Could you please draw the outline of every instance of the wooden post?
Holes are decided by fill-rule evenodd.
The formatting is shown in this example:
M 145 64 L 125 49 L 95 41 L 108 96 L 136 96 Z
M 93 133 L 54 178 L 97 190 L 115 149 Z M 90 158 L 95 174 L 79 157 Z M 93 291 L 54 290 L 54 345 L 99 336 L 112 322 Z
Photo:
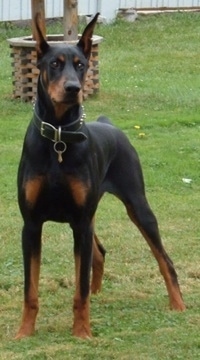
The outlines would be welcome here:
M 34 41 L 36 39 L 35 34 L 35 29 L 33 25 L 33 20 L 34 20 L 37 13 L 41 14 L 40 15 L 39 20 L 40 24 L 40 28 L 44 37 L 46 37 L 46 33 L 45 18 L 45 9 L 44 0 L 31 0 L 32 14 L 32 33 Z
M 67 41 L 77 40 L 78 36 L 78 1 L 76 0 L 64 0 L 64 10 L 63 8 L 64 13 L 63 17 L 64 33 L 64 40 Z

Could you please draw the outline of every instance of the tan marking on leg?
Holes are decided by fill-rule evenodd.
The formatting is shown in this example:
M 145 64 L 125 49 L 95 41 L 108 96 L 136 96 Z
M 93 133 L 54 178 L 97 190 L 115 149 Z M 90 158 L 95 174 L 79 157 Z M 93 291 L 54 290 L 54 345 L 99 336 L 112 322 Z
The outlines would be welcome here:
M 85 339 L 87 338 L 91 338 L 92 336 L 90 328 L 89 317 L 89 295 L 84 301 L 76 294 L 74 298 L 74 304 L 73 308 L 74 314 L 73 335 L 77 337 Z
M 170 308 L 173 310 L 182 311 L 186 309 L 182 297 L 178 283 L 178 281 L 176 284 L 174 283 L 168 267 L 166 262 L 157 249 L 151 245 L 149 241 L 147 240 L 152 251 L 159 265 L 159 267 L 160 271 L 164 278 L 169 297 L 170 304 Z
M 153 244 L 151 240 L 147 235 L 145 231 L 139 226 L 136 220 L 129 207 L 127 207 L 127 211 L 129 216 L 131 219 L 136 225 L 146 240 L 154 256 L 158 263 L 160 271 L 165 281 L 166 287 L 168 292 L 170 304 L 170 308 L 174 310 L 181 311 L 185 310 L 186 308 L 184 303 L 182 297 L 180 289 L 178 282 L 174 283 L 168 267 L 166 261 L 162 255 L 156 248 Z
M 68 177 L 68 181 L 72 194 L 73 197 L 75 202 L 78 206 L 83 206 L 85 203 L 87 197 L 88 191 L 89 186 L 82 182 L 78 179 L 72 177 Z
M 21 324 L 20 328 L 15 338 L 15 339 L 19 339 L 25 337 L 30 336 L 34 333 L 35 329 L 35 324 L 38 311 L 39 311 L 38 294 L 39 275 L 40 269 L 40 255 L 38 258 L 34 257 L 31 259 L 30 276 L 30 286 L 29 291 L 27 295 L 27 297 L 24 302 L 24 306 Z
M 97 244 L 98 240 L 96 234 L 94 234 L 93 239 L 93 253 L 92 272 L 91 292 L 94 294 L 95 294 L 101 291 L 103 274 L 104 272 L 104 258 L 100 251 L 99 250 Z
M 79 287 L 80 275 L 80 255 L 75 255 L 74 260 L 75 258 L 75 280 L 76 288 Z
M 24 186 L 25 190 L 25 194 L 26 200 L 32 207 L 35 204 L 40 193 L 44 183 L 44 179 L 42 176 L 38 176 L 37 178 L 31 179 L 26 182 Z
M 85 299 L 81 299 L 80 292 L 80 257 L 79 255 L 75 255 L 75 259 L 76 285 L 76 289 L 74 299 L 73 310 L 74 314 L 73 333 L 74 336 L 82 338 L 88 338 L 92 336 L 91 334 L 89 318 L 89 296 Z

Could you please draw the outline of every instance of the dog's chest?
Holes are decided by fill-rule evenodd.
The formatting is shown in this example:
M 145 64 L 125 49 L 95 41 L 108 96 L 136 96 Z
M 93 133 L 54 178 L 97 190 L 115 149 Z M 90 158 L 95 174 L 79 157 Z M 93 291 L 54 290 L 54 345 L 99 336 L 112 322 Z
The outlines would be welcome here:
M 86 179 L 82 179 L 76 175 L 72 174 L 64 174 L 56 172 L 51 172 L 40 178 L 40 184 L 38 187 L 38 179 L 37 182 L 37 195 L 36 193 L 33 206 L 33 210 L 37 213 L 45 220 L 52 220 L 61 222 L 70 221 L 86 205 L 89 193 L 91 189 L 90 185 L 90 181 Z M 31 185 L 34 190 L 34 180 Z
M 71 175 L 67 174 L 69 175 L 63 175 L 61 176 L 57 175 L 53 175 L 47 176 L 47 181 L 46 179 L 47 187 L 48 197 L 52 197 L 55 198 L 60 197 L 60 200 L 64 198 L 64 199 L 69 201 L 71 199 L 75 204 L 79 205 L 83 205 L 87 197 L 88 192 L 90 187 L 90 181 L 87 179 L 82 179 L 82 178 L 72 174 Z

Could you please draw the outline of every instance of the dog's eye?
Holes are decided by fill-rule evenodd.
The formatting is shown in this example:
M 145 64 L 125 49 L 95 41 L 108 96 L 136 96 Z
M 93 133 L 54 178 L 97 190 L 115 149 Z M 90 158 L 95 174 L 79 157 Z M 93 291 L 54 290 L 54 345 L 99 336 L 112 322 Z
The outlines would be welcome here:
M 76 67 L 78 70 L 82 70 L 84 67 L 84 66 L 81 62 L 77 62 L 79 63 L 76 63 Z
M 51 62 L 51 67 L 54 69 L 56 69 L 60 67 L 61 65 L 61 61 L 58 59 Z

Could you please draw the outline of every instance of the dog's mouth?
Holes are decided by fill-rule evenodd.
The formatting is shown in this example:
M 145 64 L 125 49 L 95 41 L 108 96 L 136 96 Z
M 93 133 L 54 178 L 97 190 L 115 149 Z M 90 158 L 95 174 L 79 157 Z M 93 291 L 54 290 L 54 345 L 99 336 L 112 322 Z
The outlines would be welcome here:
M 53 104 L 53 105 L 58 107 L 59 105 L 62 106 L 70 107 L 76 104 L 79 104 L 80 103 L 79 98 L 78 96 L 69 96 L 71 97 L 67 96 L 69 97 L 60 100 L 59 98 L 59 100 L 54 98 L 51 98 L 51 100 Z
M 73 104 L 80 103 L 81 100 L 82 102 L 82 91 L 80 90 L 79 92 L 73 91 L 60 94 L 58 94 L 50 96 L 51 98 L 52 103 L 57 104 L 55 105 L 64 104 L 69 105 Z
M 55 112 L 56 118 L 59 119 L 71 108 L 76 105 L 81 105 L 82 103 L 82 93 L 80 90 L 80 94 L 72 95 L 72 94 L 64 96 L 63 98 L 51 97 L 51 99 Z

